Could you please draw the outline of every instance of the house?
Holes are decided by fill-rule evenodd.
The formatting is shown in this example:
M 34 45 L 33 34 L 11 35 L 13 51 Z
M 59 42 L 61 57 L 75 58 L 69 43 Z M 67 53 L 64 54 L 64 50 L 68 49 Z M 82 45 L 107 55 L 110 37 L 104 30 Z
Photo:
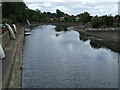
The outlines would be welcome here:
M 70 16 L 68 14 L 64 14 L 61 18 L 60 16 L 60 21 L 65 21 L 65 18 Z
M 76 15 L 78 16 L 75 16 L 75 21 L 79 21 L 80 17 L 80 15 Z
M 60 17 L 60 21 L 65 21 L 65 17 Z

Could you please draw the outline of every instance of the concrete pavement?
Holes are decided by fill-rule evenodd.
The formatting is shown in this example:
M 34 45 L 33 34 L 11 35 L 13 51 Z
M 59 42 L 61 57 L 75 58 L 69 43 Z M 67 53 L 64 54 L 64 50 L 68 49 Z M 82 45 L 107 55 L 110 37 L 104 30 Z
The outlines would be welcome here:
M 12 88 L 19 88 L 21 84 L 21 72 L 22 72 L 20 68 L 21 68 L 22 64 L 22 51 L 23 45 L 24 35 L 23 31 L 24 33 L 23 26 L 21 29 L 21 26 L 18 30 L 18 33 L 16 35 L 16 39 L 14 40 L 10 40 L 10 41 L 6 47 L 4 48 L 6 56 L 6 58 L 2 60 L 2 88 L 9 88 L 7 87 Z

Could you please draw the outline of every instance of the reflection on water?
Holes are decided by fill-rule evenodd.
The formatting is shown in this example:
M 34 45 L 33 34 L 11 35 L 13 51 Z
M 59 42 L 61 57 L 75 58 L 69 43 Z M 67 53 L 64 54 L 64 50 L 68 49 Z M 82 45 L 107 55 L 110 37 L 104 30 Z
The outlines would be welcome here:
M 90 40 L 90 44 L 92 48 L 99 49 L 104 47 L 96 40 L 87 35 L 80 33 L 78 34 L 80 34 L 79 39 L 84 42 L 88 41 L 89 40 Z
M 23 70 L 24 68 L 23 75 L 23 79 L 22 87 L 25 88 L 92 88 L 117 88 L 118 86 L 118 53 L 114 52 L 107 48 L 100 48 L 100 43 L 99 45 L 97 41 L 92 41 L 89 37 L 86 41 L 85 36 L 87 39 L 87 36 L 82 35 L 75 31 L 71 30 L 64 29 L 60 31 L 56 31 L 56 26 L 50 25 L 42 25 L 44 26 L 33 27 L 31 36 L 29 36 L 25 37 L 24 53 L 23 58 Z M 100 49 L 95 49 L 95 48 L 99 48 Z
M 59 37 L 60 34 L 56 34 L 56 37 Z
M 99 49 L 103 46 L 101 44 L 96 41 L 92 40 L 91 40 L 90 45 L 94 48 Z
M 85 35 L 81 33 L 79 37 L 80 40 L 84 42 L 88 41 L 89 39 L 87 38 L 90 38 Z
M 120 53 L 120 44 L 117 43 L 104 40 L 99 40 L 101 41 L 97 40 L 91 36 L 89 36 L 85 34 L 79 32 L 79 37 L 80 41 L 86 42 L 86 41 L 90 40 L 90 44 L 92 48 L 98 49 L 103 48 L 108 48 L 113 51 Z
M 62 26 L 58 25 L 60 26 L 56 26 L 55 30 L 56 32 L 65 31 L 65 32 L 70 31 L 66 28 L 69 26 Z

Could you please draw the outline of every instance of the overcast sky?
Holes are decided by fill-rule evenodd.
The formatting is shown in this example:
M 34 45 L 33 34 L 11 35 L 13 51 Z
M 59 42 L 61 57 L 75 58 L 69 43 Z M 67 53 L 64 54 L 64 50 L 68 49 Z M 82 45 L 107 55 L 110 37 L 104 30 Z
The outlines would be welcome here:
M 97 15 L 101 16 L 102 15 L 108 15 L 112 14 L 113 15 L 117 15 L 118 13 L 118 4 L 119 0 L 78 0 L 80 1 L 76 0 L 25 0 L 25 2 L 30 9 L 35 9 L 33 10 L 37 9 L 41 10 L 43 12 L 50 12 L 54 13 L 56 10 L 57 9 L 61 10 L 62 11 L 71 15 L 76 15 L 82 13 L 86 11 L 90 13 L 90 14 L 94 16 Z

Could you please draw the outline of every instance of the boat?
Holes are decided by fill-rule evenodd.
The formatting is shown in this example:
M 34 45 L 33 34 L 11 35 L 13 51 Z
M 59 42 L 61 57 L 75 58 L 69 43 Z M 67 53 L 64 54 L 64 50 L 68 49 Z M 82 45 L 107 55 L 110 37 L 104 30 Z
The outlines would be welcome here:
M 25 28 L 24 30 L 25 32 L 29 32 L 32 31 L 28 28 Z
M 24 32 L 25 30 L 24 35 L 31 35 L 31 30 L 29 28 L 25 28 L 24 30 Z
M 25 32 L 24 35 L 31 35 L 31 32 Z

